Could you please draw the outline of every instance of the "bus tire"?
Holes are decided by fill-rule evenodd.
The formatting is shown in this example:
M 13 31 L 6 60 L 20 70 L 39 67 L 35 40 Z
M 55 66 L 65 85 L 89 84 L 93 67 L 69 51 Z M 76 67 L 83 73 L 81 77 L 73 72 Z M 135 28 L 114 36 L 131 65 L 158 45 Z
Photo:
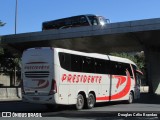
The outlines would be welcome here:
M 84 103 L 84 96 L 82 94 L 78 94 L 77 98 L 76 109 L 79 110 L 83 109 L 84 105 L 85 101 Z
M 133 103 L 134 97 L 132 92 L 130 92 L 129 96 L 129 100 L 128 98 L 127 102 L 129 104 Z
M 87 101 L 87 107 L 88 109 L 92 109 L 94 107 L 95 103 L 95 96 L 91 93 L 89 93 Z

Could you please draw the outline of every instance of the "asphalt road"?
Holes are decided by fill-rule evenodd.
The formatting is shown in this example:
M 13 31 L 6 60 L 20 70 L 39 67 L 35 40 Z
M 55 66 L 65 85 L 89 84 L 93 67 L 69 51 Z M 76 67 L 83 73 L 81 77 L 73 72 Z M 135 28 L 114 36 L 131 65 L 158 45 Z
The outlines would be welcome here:
M 142 94 L 141 97 L 141 99 L 136 101 L 132 104 L 126 104 L 122 102 L 118 102 L 102 103 L 96 104 L 94 108 L 92 109 L 84 109 L 80 111 L 75 110 L 75 107 L 73 106 L 59 106 L 58 109 L 49 109 L 44 105 L 36 104 L 24 103 L 20 101 L 0 102 L 0 112 L 1 112 L 0 116 L 2 116 L 2 112 L 21 113 L 21 114 L 36 113 L 40 113 L 42 116 L 42 118 L 50 117 L 46 119 L 52 119 L 53 116 L 54 118 L 54 120 L 56 119 L 58 120 L 62 119 L 66 120 L 75 119 L 82 119 L 86 120 L 91 119 L 97 120 L 105 118 L 112 119 L 117 119 L 121 120 L 126 119 L 143 119 L 141 118 L 150 119 L 156 119 L 158 120 L 160 117 L 160 96 L 151 95 L 147 94 Z

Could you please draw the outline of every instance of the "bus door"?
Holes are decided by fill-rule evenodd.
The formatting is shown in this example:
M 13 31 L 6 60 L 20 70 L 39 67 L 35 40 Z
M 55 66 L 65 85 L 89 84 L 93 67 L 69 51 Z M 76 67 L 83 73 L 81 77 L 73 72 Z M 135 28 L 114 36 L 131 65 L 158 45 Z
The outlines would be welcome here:
M 141 77 L 143 74 L 141 71 L 137 70 L 133 71 L 135 72 L 135 87 L 134 88 L 135 94 L 134 98 L 135 96 L 135 99 L 140 98 L 140 89 Z

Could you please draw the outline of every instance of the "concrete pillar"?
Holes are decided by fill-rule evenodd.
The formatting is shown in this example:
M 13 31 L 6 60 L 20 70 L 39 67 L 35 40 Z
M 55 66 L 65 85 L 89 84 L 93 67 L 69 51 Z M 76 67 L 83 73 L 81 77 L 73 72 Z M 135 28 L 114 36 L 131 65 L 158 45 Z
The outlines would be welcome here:
M 157 48 L 153 47 L 149 47 L 145 49 L 145 53 L 147 65 L 147 72 L 148 76 L 147 76 L 149 87 L 149 92 L 152 93 L 159 94 L 160 96 L 160 50 Z

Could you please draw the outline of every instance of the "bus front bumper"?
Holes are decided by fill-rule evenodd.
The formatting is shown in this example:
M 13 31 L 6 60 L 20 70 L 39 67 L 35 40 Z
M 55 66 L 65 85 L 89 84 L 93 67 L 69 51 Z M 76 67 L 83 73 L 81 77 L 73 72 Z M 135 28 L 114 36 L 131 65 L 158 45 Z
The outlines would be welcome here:
M 36 96 L 26 95 L 22 95 L 22 101 L 25 102 L 33 103 L 46 104 L 56 104 L 55 100 L 54 95 L 46 96 Z

